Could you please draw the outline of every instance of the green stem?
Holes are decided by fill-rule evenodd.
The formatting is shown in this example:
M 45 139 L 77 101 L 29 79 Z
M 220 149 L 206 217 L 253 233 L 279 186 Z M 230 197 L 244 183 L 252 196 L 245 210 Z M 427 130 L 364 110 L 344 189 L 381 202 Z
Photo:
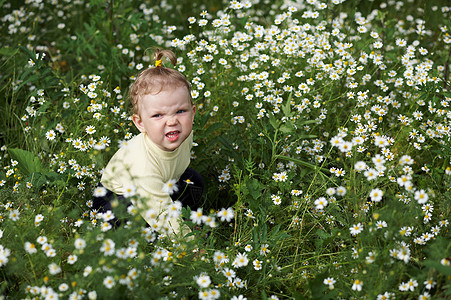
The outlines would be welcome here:
M 237 196 L 237 203 L 235 204 L 236 210 L 234 218 L 235 218 L 234 227 L 233 239 L 232 239 L 235 245 L 237 236 L 238 216 L 239 214 L 242 215 L 239 213 L 241 210 L 241 188 L 242 184 L 241 183 L 242 171 L 240 171 L 240 173 L 238 177 L 238 184 L 236 184 L 235 188 L 235 192 Z
M 35 270 L 33 262 L 31 259 L 31 255 L 27 253 L 26 256 L 31 266 L 31 268 L 33 275 L 34 283 L 37 284 L 38 282 L 37 276 Z M 24 235 L 20 234 L 22 231 L 19 230 L 20 237 L 20 239 L 22 243 L 22 245 L 25 245 L 25 240 L 24 242 L 23 236 Z
M 268 165 L 268 169 L 272 169 L 271 168 L 275 162 L 277 158 L 276 151 L 276 150 L 278 143 L 277 141 L 278 129 L 275 129 L 274 137 L 273 140 L 270 140 L 272 144 L 271 155 L 271 162 L 269 166 Z
M 69 179 L 71 178 L 71 174 L 69 173 L 66 181 L 64 186 L 61 191 L 57 199 L 56 200 L 55 205 L 59 205 L 60 204 L 59 201 L 65 190 L 68 184 Z

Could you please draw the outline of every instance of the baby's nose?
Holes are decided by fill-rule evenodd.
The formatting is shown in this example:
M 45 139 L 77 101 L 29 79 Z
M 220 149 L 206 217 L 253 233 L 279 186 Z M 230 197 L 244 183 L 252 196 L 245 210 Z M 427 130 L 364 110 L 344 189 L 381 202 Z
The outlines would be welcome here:
M 169 126 L 170 125 L 174 125 L 178 123 L 178 120 L 176 116 L 173 116 L 169 118 L 167 122 Z

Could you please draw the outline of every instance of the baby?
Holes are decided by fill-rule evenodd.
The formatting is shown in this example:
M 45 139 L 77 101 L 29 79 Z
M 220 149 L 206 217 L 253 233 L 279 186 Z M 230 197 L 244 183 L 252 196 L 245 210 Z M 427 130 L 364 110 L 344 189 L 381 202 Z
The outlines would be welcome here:
M 189 168 L 193 138 L 192 129 L 196 108 L 192 101 L 190 84 L 184 76 L 178 70 L 162 66 L 162 58 L 167 57 L 174 66 L 178 63 L 173 51 L 156 49 L 155 54 L 155 66 L 141 72 L 131 87 L 130 96 L 134 111 L 132 118 L 134 124 L 141 133 L 133 138 L 123 147 L 116 152 L 105 168 L 99 185 L 107 189 L 107 193 L 101 197 L 94 197 L 93 208 L 103 212 L 111 209 L 111 201 L 116 195 L 119 201 L 126 201 L 125 196 L 131 187 L 143 200 L 137 203 L 143 217 L 149 225 L 155 226 L 155 216 L 161 214 L 172 201 L 179 200 L 183 206 L 189 206 L 193 211 L 199 207 L 204 185 L 201 177 L 194 169 Z M 179 225 L 179 219 L 168 217 L 169 235 L 179 235 L 182 231 Z M 148 213 L 150 208 L 154 215 Z

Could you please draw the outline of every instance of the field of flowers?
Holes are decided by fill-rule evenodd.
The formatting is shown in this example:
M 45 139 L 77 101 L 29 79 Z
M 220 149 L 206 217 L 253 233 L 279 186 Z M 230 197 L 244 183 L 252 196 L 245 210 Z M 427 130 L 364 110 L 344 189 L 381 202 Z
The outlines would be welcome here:
M 0 21 L 0 299 L 411 299 L 443 299 L 451 297 L 451 245 L 450 241 L 451 183 L 451 99 L 450 84 L 451 50 L 451 7 L 447 1 L 255 0 L 216 2 L 201 0 L 188 4 L 177 1 L 30 0 L 2 1 Z M 177 202 L 167 208 L 172 214 L 182 215 L 186 223 L 197 228 L 185 238 L 175 239 L 165 237 L 165 221 L 155 215 L 155 225 L 148 227 L 136 208 L 113 203 L 114 211 L 103 214 L 91 209 L 93 192 L 110 157 L 138 132 L 131 121 L 127 90 L 140 70 L 153 66 L 152 47 L 172 49 L 178 57 L 177 68 L 193 83 L 192 95 L 197 108 L 191 166 L 202 174 L 207 184 L 202 209 L 194 212 L 179 207 Z M 128 221 L 116 230 L 108 222 L 114 216 Z M 126 196 L 139 202 L 132 190 Z

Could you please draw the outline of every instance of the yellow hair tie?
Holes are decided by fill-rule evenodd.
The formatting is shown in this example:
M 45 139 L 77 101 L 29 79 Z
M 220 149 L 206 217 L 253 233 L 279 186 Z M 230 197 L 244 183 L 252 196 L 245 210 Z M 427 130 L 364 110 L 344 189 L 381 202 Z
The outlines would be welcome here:
M 155 62 L 155 66 L 157 67 L 160 67 L 162 63 L 162 60 L 158 60 Z

